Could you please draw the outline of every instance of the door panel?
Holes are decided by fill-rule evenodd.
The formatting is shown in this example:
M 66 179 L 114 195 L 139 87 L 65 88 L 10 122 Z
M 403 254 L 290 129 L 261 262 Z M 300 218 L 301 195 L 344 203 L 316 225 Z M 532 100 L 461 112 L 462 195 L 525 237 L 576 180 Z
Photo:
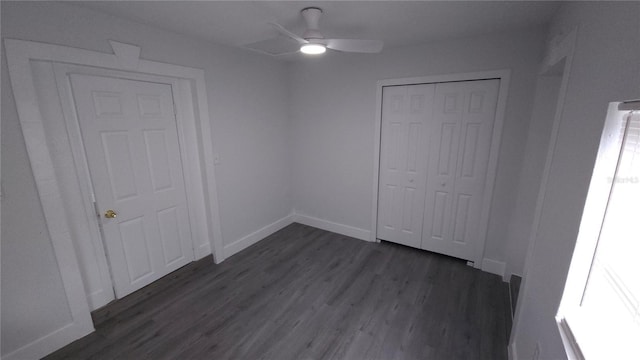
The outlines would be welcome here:
M 459 144 L 459 130 L 462 117 L 463 96 L 458 89 L 458 83 L 436 84 L 433 110 L 429 120 L 433 130 L 430 134 L 430 146 L 424 155 L 427 160 L 428 167 L 426 185 L 426 208 L 424 214 L 423 234 L 421 248 L 440 253 L 447 253 L 447 248 L 452 236 L 451 215 L 453 209 L 455 172 L 457 164 L 457 151 Z
M 462 162 L 461 169 L 461 176 L 469 178 L 474 176 L 475 172 L 476 159 L 476 155 L 478 150 L 478 144 L 480 128 L 481 128 L 480 124 L 467 124 L 465 130 L 465 138 L 463 146 Z
M 149 164 L 153 188 L 156 192 L 173 188 L 173 182 L 171 176 L 169 159 L 166 139 L 164 130 L 146 130 L 143 132 L 145 142 L 147 159 Z
M 74 74 L 71 78 L 72 88 L 97 205 L 102 214 L 108 209 L 113 209 L 117 214 L 116 218 L 101 217 L 101 224 L 117 297 L 121 297 L 144 286 L 193 260 L 193 252 L 180 154 L 171 87 L 165 84 Z
M 180 237 L 179 224 L 178 216 L 176 207 L 172 207 L 170 208 L 158 211 L 157 215 L 160 226 L 160 237 L 162 242 L 164 259 L 166 264 L 170 264 L 175 261 L 179 260 L 184 257 L 182 250 L 178 242 L 172 240 Z
M 429 157 L 429 169 L 438 169 L 428 173 L 426 189 L 426 204 L 434 204 L 433 208 L 428 206 L 425 211 L 422 248 L 468 260 L 475 260 L 476 248 L 484 235 L 479 233 L 481 212 L 499 87 L 499 80 L 484 80 L 436 84 L 434 113 L 432 120 L 441 131 L 433 132 Z
M 143 217 L 139 217 L 118 223 L 118 228 L 122 242 L 127 266 L 129 282 L 134 283 L 151 274 L 153 270 L 149 255 L 150 251 L 147 242 L 148 240 L 146 228 Z
M 471 196 L 466 194 L 459 194 L 457 198 L 456 206 L 455 207 L 456 211 L 454 221 L 453 242 L 465 244 L 468 237 L 467 233 L 467 229 L 468 219 L 471 201 Z
M 424 156 L 428 131 L 427 126 L 435 89 L 435 85 L 414 85 L 412 86 L 383 87 L 383 100 L 379 189 L 379 202 L 377 232 L 378 238 L 420 248 L 422 232 L 422 221 L 424 209 L 424 198 L 426 171 Z
M 455 119 L 453 122 L 443 122 L 439 125 L 440 130 L 438 139 L 433 139 L 439 141 L 439 143 L 434 145 L 434 150 L 436 151 L 438 159 L 437 166 L 439 176 L 446 177 L 450 176 L 453 168 L 452 162 L 454 159 L 452 152 L 456 138 L 455 136 L 457 132 Z
M 446 237 L 444 231 L 446 227 L 445 225 L 445 221 L 449 206 L 449 198 L 450 194 L 448 192 L 440 191 L 436 191 L 434 195 L 433 207 L 429 210 L 432 211 L 430 218 L 433 221 L 429 224 L 432 226 L 423 229 L 423 231 L 431 230 L 430 236 L 437 240 L 442 240 Z M 425 232 L 426 235 L 429 236 L 429 232 Z M 427 203 L 427 207 L 428 205 L 431 203 Z
M 132 154 L 129 147 L 130 140 L 129 135 L 126 131 L 105 131 L 100 134 L 101 136 L 103 152 L 105 154 L 107 167 L 112 193 L 115 200 L 124 200 L 139 196 L 134 173 L 134 167 L 131 161 Z

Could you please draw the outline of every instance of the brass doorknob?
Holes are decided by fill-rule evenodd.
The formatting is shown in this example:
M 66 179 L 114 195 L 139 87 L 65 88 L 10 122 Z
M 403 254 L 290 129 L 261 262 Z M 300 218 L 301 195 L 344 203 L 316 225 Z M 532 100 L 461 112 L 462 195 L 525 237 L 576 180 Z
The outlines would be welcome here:
M 114 211 L 110 209 L 111 210 L 107 210 L 104 215 L 106 219 L 107 218 L 115 218 L 117 217 L 117 213 Z

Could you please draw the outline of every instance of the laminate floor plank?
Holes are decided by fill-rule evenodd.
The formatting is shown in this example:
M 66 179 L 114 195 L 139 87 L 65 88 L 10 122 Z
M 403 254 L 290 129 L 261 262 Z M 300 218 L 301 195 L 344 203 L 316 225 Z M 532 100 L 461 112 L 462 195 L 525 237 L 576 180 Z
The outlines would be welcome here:
M 47 360 L 66 359 L 383 359 L 507 359 L 508 288 L 499 277 L 466 266 L 464 261 L 391 243 L 370 243 L 299 224 L 292 224 L 217 265 L 209 257 L 190 264 L 148 286 L 93 313 L 95 332 L 46 357 Z

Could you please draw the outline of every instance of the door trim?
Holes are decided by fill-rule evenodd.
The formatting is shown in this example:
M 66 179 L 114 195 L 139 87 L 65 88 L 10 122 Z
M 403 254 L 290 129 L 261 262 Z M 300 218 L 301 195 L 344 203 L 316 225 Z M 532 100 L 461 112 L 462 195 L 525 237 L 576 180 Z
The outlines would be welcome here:
M 119 71 L 132 75 L 158 76 L 172 78 L 176 83 L 175 101 L 183 118 L 195 124 L 197 142 L 190 145 L 188 170 L 195 172 L 191 183 L 185 185 L 194 192 L 192 184 L 197 184 L 200 195 L 196 215 L 201 230 L 207 240 L 202 249 L 196 249 L 196 259 L 205 256 L 212 250 L 216 264 L 224 260 L 214 166 L 213 148 L 204 71 L 205 70 L 139 59 L 140 47 L 111 41 L 114 54 L 44 43 L 11 39 L 4 40 L 10 78 L 19 118 L 47 227 L 58 265 L 71 314 L 71 322 L 5 356 L 9 359 L 20 358 L 39 358 L 77 339 L 94 331 L 92 320 L 69 225 L 71 220 L 65 209 L 65 195 L 61 190 L 60 181 L 54 169 L 52 154 L 74 161 L 71 152 L 61 152 L 47 136 L 38 100 L 31 63 L 37 61 L 72 64 Z
M 53 63 L 56 84 L 74 162 L 76 179 L 78 179 L 85 217 L 91 230 L 92 243 L 95 250 L 100 253 L 100 274 L 110 274 L 103 234 L 99 230 L 100 222 L 97 217 L 93 202 L 95 195 L 93 189 L 93 180 L 90 173 L 80 126 L 80 119 L 77 113 L 70 79 L 70 75 L 85 75 L 164 84 L 171 86 L 174 107 L 181 163 L 181 171 L 183 175 L 191 241 L 191 256 L 197 260 L 211 253 L 211 248 L 208 241 L 201 241 L 207 238 L 202 219 L 196 216 L 203 211 L 199 208 L 199 202 L 204 196 L 198 183 L 193 175 L 199 172 L 194 163 L 191 159 L 197 159 L 197 149 L 188 145 L 197 143 L 197 133 L 194 118 L 184 113 L 185 104 L 191 103 L 181 99 L 180 83 L 179 79 L 124 72 L 116 70 L 102 69 L 76 65 Z M 105 300 L 109 301 L 115 298 L 113 291 L 113 274 L 106 279 L 103 275 L 102 288 L 108 293 L 94 296 L 102 298 L 92 298 L 93 294 L 89 294 L 90 307 L 95 309 L 106 304 Z M 91 304 L 96 302 L 98 306 Z
M 377 84 L 376 97 L 376 107 L 374 153 L 374 159 L 372 215 L 372 229 L 369 241 L 378 242 L 377 233 L 379 178 L 382 113 L 382 94 L 384 86 L 396 86 L 465 81 L 493 79 L 499 79 L 500 83 L 488 165 L 481 214 L 480 230 L 481 236 L 474 258 L 474 267 L 482 268 L 487 231 L 497 167 L 497 163 L 502 132 L 511 71 L 506 69 L 490 71 L 453 74 L 379 80 Z
M 553 122 L 550 134 L 549 143 L 547 147 L 544 167 L 540 182 L 530 231 L 528 235 L 528 243 L 523 270 L 523 274 L 511 331 L 508 348 L 513 354 L 517 353 L 517 338 L 522 325 L 523 309 L 529 297 L 529 288 L 527 284 L 529 269 L 533 258 L 536 242 L 546 195 L 546 191 L 559 134 L 560 127 L 563 117 L 564 105 L 570 78 L 579 29 L 575 27 L 565 35 L 558 35 L 551 43 L 546 50 L 546 55 L 541 64 L 538 77 L 543 76 L 553 69 L 553 67 L 562 64 L 562 76 L 553 118 Z

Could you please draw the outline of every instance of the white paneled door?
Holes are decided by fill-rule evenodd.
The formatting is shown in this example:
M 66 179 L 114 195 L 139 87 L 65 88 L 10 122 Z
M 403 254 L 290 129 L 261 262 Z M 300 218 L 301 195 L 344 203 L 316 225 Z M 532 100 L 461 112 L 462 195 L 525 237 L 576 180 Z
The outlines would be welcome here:
M 383 107 L 378 232 L 379 238 L 469 260 L 475 260 L 476 253 L 484 237 L 481 231 L 482 211 L 499 85 L 499 79 L 455 82 L 419 86 L 432 86 L 433 94 L 427 108 L 423 111 L 421 120 L 393 112 L 395 102 L 417 85 L 385 87 L 383 91 Z M 406 210 L 389 201 L 387 175 L 389 159 L 398 157 L 397 164 L 418 163 L 422 183 L 414 186 L 424 198 L 414 201 L 423 205 L 422 209 L 412 209 L 412 214 L 418 212 L 421 217 L 419 221 L 412 224 L 411 241 L 405 240 L 408 234 L 404 229 L 394 232 L 380 230 L 389 229 L 386 215 L 403 219 Z M 400 141 L 398 148 L 411 148 L 409 138 L 398 138 L 391 124 L 420 122 L 426 135 L 425 146 L 421 148 L 416 160 L 406 152 L 396 152 L 391 148 L 385 148 L 385 144 Z M 407 117 L 401 121 L 396 117 Z
M 378 238 L 420 248 L 423 217 L 426 176 L 426 162 L 424 158 L 427 150 L 428 129 L 435 91 L 435 85 L 392 86 L 383 88 L 381 153 L 380 160 L 378 215 L 377 233 Z
M 73 74 L 71 78 L 72 88 L 98 211 L 105 245 L 111 269 L 116 296 L 120 298 L 181 267 L 194 259 L 180 152 L 171 85 L 115 78 Z
M 485 80 L 437 84 L 433 111 L 431 121 L 431 144 L 428 154 L 428 169 L 425 213 L 421 248 L 473 261 L 480 240 L 485 236 L 481 232 L 481 213 L 499 86 L 499 80 Z

